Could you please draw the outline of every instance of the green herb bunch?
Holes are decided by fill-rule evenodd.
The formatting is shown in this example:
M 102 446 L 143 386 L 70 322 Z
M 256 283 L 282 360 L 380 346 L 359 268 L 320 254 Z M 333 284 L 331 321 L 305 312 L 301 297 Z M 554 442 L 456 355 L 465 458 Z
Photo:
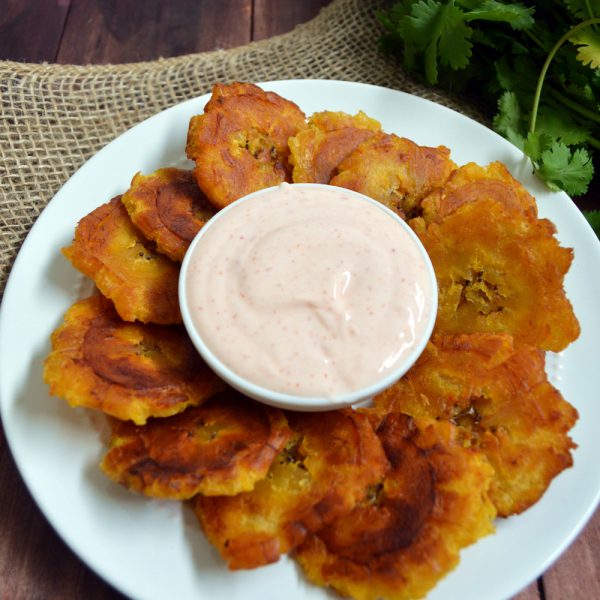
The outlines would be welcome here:
M 402 0 L 378 15 L 386 30 L 381 42 L 386 51 L 401 53 L 406 71 L 432 84 L 475 98 L 493 113 L 493 127 L 529 156 L 537 173 L 553 190 L 562 189 L 573 196 L 585 193 L 594 173 L 593 160 L 600 156 L 600 0 L 542 0 L 534 2 L 504 2 L 496 0 Z

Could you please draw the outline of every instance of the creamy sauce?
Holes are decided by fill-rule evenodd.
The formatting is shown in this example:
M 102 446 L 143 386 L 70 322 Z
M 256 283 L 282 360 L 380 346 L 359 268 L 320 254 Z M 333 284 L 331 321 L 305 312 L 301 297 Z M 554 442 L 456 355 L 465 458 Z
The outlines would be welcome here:
M 426 331 L 432 308 L 432 288 L 426 264 L 419 248 L 403 226 L 378 206 L 341 188 L 283 185 L 232 206 L 207 227 L 189 257 L 186 286 L 190 318 L 205 344 L 220 361 L 238 375 L 261 387 L 293 395 L 332 398 L 373 385 L 399 367 Z

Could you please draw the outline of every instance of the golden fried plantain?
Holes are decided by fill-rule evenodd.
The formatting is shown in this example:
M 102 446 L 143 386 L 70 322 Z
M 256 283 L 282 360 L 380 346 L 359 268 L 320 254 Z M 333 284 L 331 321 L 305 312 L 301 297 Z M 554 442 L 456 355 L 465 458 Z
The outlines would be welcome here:
M 131 186 L 123 196 L 122 201 L 133 223 L 146 238 L 156 243 L 157 250 L 173 260 L 181 262 L 191 241 L 202 227 L 216 212 L 215 208 L 208 202 L 197 185 L 191 171 L 174 168 L 162 168 L 147 176 L 138 173 L 132 178 Z
M 399 382 L 376 398 L 375 403 L 380 409 L 400 411 L 416 417 L 424 416 L 447 420 L 457 424 L 465 433 L 467 442 L 483 451 L 496 471 L 490 490 L 490 496 L 501 516 L 520 513 L 539 500 L 555 476 L 572 464 L 571 450 L 576 446 L 567 434 L 577 420 L 577 412 L 548 381 L 544 368 L 544 353 L 538 349 L 523 345 L 515 345 L 509 335 L 467 334 L 452 336 L 435 336 L 415 365 Z
M 274 459 L 290 438 L 291 432 L 281 411 L 255 402 L 233 391 L 229 391 L 214 396 L 202 406 L 189 408 L 182 413 L 168 418 L 152 419 L 142 426 L 137 426 L 130 422 L 114 422 L 110 447 L 101 464 L 102 469 L 108 477 L 130 489 L 154 497 L 185 500 L 199 493 L 206 495 L 232 495 L 251 490 L 257 481 L 265 477 Z
M 420 146 L 409 140 L 392 134 L 378 133 L 362 144 L 339 165 L 338 172 L 331 180 L 331 184 L 357 191 L 379 201 L 402 216 L 413 216 L 418 213 L 421 200 L 435 188 L 444 184 L 455 166 L 450 157 L 450 151 L 442 146 L 435 148 Z
M 309 533 L 319 529 L 339 516 L 349 511 L 364 494 L 366 488 L 380 480 L 386 467 L 386 460 L 381 446 L 366 416 L 349 410 L 324 413 L 286 413 L 294 437 L 283 452 L 277 457 L 266 478 L 256 484 L 254 490 L 231 497 L 197 497 L 195 507 L 200 523 L 210 542 L 215 545 L 231 569 L 253 568 L 277 561 L 280 555 L 301 543 Z
M 52 349 L 45 363 L 44 378 L 50 387 L 50 393 L 66 400 L 70 405 L 98 409 L 109 415 L 125 420 L 129 419 L 138 424 L 144 424 L 149 417 L 166 417 L 182 411 L 188 406 L 199 405 L 217 392 L 225 388 L 225 384 L 203 363 L 181 325 L 165 326 L 123 322 L 112 307 L 99 296 L 94 296 L 74 304 L 66 313 L 63 324 L 52 333 Z
M 294 183 L 329 183 L 339 164 L 363 142 L 369 139 L 377 132 L 381 130 L 380 122 L 370 118 L 361 111 L 355 115 L 351 115 L 341 112 L 323 111 L 312 115 L 309 120 L 307 129 L 303 129 L 294 137 L 289 139 L 290 161 L 293 166 L 293 173 L 292 178 Z
M 426 224 L 423 218 L 412 219 L 411 224 L 425 247 L 432 261 L 437 278 L 439 299 L 436 329 L 439 333 L 465 333 L 482 332 L 511 334 L 518 342 L 558 352 L 578 337 L 580 328 L 572 307 L 563 289 L 563 281 L 573 258 L 572 250 L 560 246 L 554 235 L 556 228 L 546 219 L 526 219 L 521 213 L 492 200 L 488 199 L 464 204 L 438 223 Z
M 530 219 L 537 219 L 537 208 L 535 199 L 510 173 L 502 163 L 494 162 L 485 167 L 480 166 L 474 163 L 469 163 L 455 170 L 442 187 L 437 188 L 422 201 L 422 216 L 428 222 L 439 222 L 466 203 L 486 199 L 498 202 Z
M 212 96 L 204 110 L 204 114 L 193 117 L 189 126 L 186 149 L 187 156 L 196 162 L 195 175 L 198 184 L 207 197 L 218 209 L 251 192 L 291 180 L 291 167 L 288 159 L 289 155 L 288 140 L 306 126 L 304 113 L 292 102 L 272 92 L 266 92 L 254 84 L 237 82 L 229 85 L 219 84 L 214 86 Z
M 181 322 L 178 299 L 179 265 L 153 250 L 148 242 L 134 227 L 120 198 L 116 197 L 108 203 L 102 205 L 90 213 L 79 222 L 75 232 L 75 239 L 69 247 L 63 249 L 63 253 L 77 269 L 92 279 L 102 294 L 111 300 L 122 319 L 129 321 L 140 321 L 144 323 L 172 324 Z
M 449 423 L 438 422 L 433 419 L 413 419 L 397 412 L 378 417 L 380 424 L 377 431 L 390 464 L 390 468 L 381 484 L 372 488 L 369 493 L 349 514 L 337 519 L 310 537 L 294 551 L 309 580 L 320 585 L 330 586 L 343 595 L 360 600 L 408 600 L 422 597 L 459 562 L 459 550 L 493 531 L 494 508 L 487 495 L 493 471 L 480 452 L 464 447 L 460 432 Z

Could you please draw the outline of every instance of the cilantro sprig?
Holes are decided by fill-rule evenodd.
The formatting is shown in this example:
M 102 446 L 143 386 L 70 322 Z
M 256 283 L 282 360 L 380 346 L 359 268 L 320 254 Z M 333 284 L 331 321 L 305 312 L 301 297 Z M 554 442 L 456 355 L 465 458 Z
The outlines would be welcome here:
M 538 175 L 543 178 L 551 189 L 562 189 L 572 195 L 585 193 L 594 174 L 593 160 L 600 154 L 600 3 L 595 0 L 542 0 L 534 2 L 508 2 L 496 0 L 401 0 L 379 16 L 386 30 L 381 42 L 385 50 L 402 53 L 405 69 L 432 84 L 477 98 L 494 113 L 492 126 L 529 156 Z
M 594 231 L 600 240 L 600 211 L 596 210 L 588 211 L 584 210 L 583 213 L 586 218 Z

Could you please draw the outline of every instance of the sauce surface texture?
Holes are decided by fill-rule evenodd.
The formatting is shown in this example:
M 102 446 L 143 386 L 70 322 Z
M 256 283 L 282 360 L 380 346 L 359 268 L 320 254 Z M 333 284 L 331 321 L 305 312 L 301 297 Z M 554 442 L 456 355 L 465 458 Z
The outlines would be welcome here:
M 432 291 L 426 263 L 419 248 L 404 227 L 380 207 L 341 188 L 283 185 L 238 203 L 217 218 L 202 235 L 189 258 L 186 285 L 190 317 L 203 342 L 218 359 L 238 375 L 259 386 L 291 395 L 333 398 L 375 384 L 396 369 L 423 336 L 432 311 Z

